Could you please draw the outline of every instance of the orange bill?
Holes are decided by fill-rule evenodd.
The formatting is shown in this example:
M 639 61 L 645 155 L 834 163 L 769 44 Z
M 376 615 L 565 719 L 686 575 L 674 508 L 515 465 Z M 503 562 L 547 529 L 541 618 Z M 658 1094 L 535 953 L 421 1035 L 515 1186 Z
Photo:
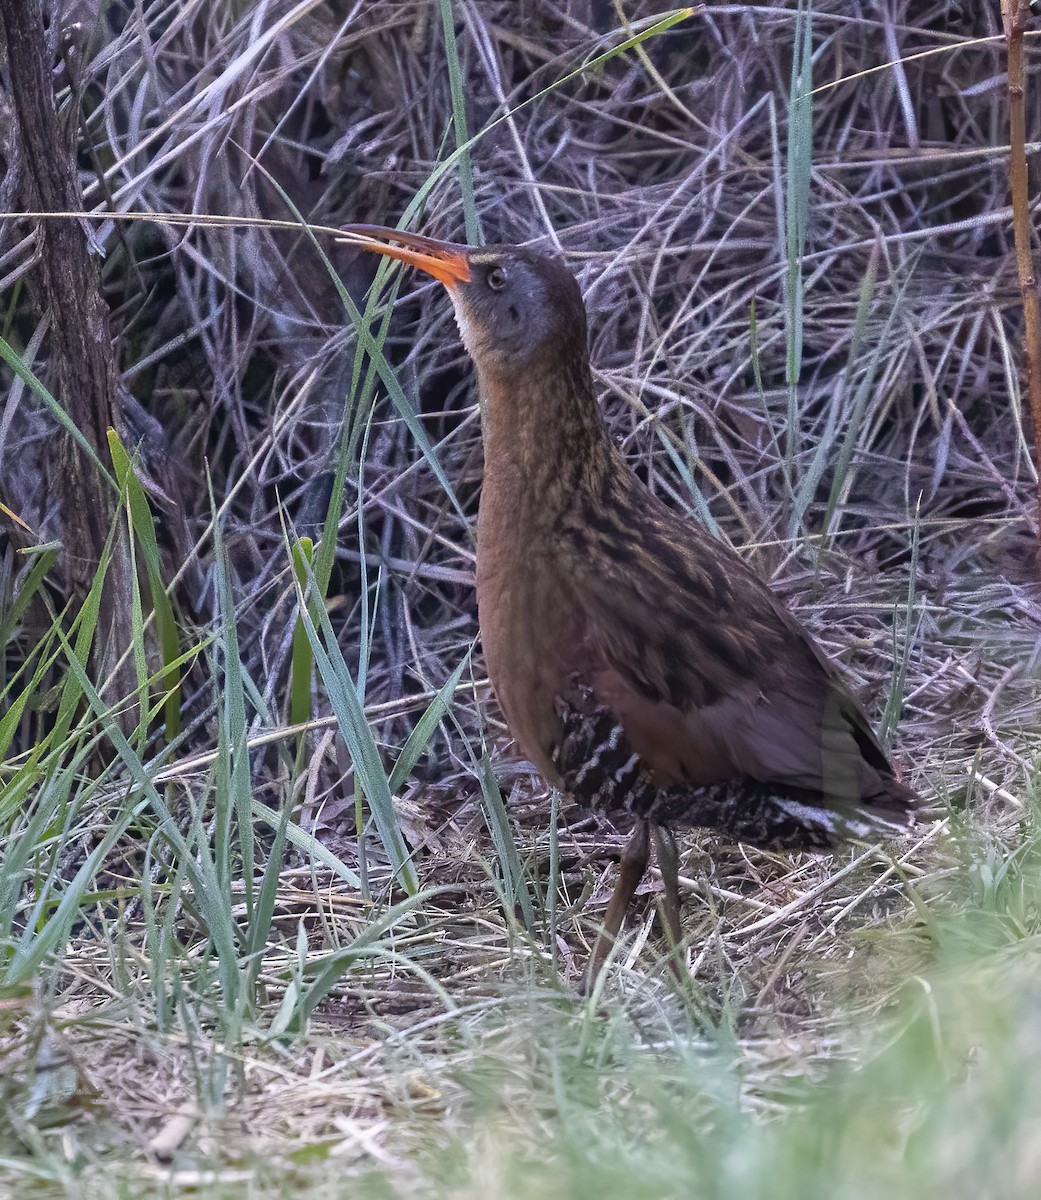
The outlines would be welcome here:
M 386 227 L 371 225 L 348 225 L 341 230 L 348 236 L 343 241 L 406 263 L 427 273 L 449 288 L 470 280 L 469 246 L 435 239 Z

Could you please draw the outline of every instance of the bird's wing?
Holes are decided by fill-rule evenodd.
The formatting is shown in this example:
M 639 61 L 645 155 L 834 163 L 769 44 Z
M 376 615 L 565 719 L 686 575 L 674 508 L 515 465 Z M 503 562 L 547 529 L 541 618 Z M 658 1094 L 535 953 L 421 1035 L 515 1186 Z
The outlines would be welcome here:
M 891 767 L 860 709 L 825 656 L 771 592 L 733 551 L 665 509 L 649 511 L 635 524 L 627 522 L 622 541 L 616 535 L 590 547 L 578 571 L 589 574 L 574 591 L 584 603 L 590 655 L 589 681 L 598 702 L 617 714 L 630 744 L 663 785 L 676 782 L 711 783 L 742 775 L 810 790 L 841 802 L 886 796 L 893 779 Z

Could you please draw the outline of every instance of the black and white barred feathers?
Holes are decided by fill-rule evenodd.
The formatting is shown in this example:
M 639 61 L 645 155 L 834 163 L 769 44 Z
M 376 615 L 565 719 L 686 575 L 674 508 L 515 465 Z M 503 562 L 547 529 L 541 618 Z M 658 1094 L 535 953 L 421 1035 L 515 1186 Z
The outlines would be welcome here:
M 603 811 L 624 809 L 655 824 L 719 829 L 741 842 L 771 849 L 830 848 L 835 838 L 891 836 L 903 828 L 903 822 L 894 814 L 894 820 L 858 807 L 846 811 L 822 804 L 821 797 L 808 790 L 744 777 L 702 786 L 680 784 L 661 789 L 631 747 L 621 724 L 610 711 L 586 696 L 581 708 L 559 699 L 556 706 L 562 732 L 551 756 L 568 792 L 582 806 Z

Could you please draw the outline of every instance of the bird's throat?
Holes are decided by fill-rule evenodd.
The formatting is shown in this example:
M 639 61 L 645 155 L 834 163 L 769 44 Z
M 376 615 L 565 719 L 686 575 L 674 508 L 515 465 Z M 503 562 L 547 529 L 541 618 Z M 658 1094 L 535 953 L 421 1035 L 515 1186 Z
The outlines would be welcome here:
M 478 363 L 478 372 L 485 457 L 485 493 L 507 489 L 513 497 L 503 495 L 501 500 L 527 510 L 530 497 L 532 510 L 544 512 L 549 521 L 561 505 L 578 501 L 590 491 L 598 491 L 602 475 L 611 468 L 612 448 L 593 388 L 590 370 L 583 358 L 567 367 L 557 363 L 532 362 L 522 374 L 497 370 L 494 365 Z

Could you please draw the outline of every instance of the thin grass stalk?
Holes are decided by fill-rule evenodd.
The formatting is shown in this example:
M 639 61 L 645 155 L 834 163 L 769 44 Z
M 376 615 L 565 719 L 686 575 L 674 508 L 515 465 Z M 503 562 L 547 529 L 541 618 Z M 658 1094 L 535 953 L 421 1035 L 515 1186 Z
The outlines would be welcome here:
M 445 56 L 448 70 L 454 135 L 459 155 L 459 185 L 467 242 L 472 245 L 480 245 L 483 241 L 480 217 L 476 205 L 472 162 L 468 145 L 470 138 L 467 125 L 464 95 L 464 77 L 460 62 L 454 20 L 452 0 L 439 0 Z
M 53 747 L 48 762 L 38 772 L 35 806 L 27 826 L 5 854 L 0 869 L 0 928 L 6 941 L 30 859 L 50 844 L 52 848 L 48 869 L 37 872 L 28 911 L 21 921 L 22 931 L 8 955 L 3 981 L 6 986 L 34 977 L 46 963 L 61 956 L 84 903 L 87 890 L 110 851 L 146 805 L 131 790 L 117 812 L 108 814 L 108 823 L 70 881 L 63 877 L 72 821 L 76 813 L 84 810 L 101 786 L 101 779 L 91 780 L 75 795 L 89 759 L 96 754 L 96 739 L 88 739 L 82 730 L 76 732 L 70 746 Z M 89 687 L 72 647 L 59 631 L 77 685 Z
M 786 358 L 785 375 L 788 392 L 788 417 L 786 435 L 785 469 L 791 487 L 795 485 L 795 459 L 799 443 L 798 387 L 802 366 L 804 307 L 804 288 L 802 262 L 807 234 L 812 166 L 813 110 L 812 91 L 812 0 L 799 0 L 795 18 L 788 118 L 787 163 L 785 186 L 785 249 L 787 264 L 786 287 Z
M 6 608 L 0 612 L 0 649 L 7 644 L 26 612 L 31 602 L 41 590 L 46 577 L 57 558 L 59 551 L 59 546 L 51 544 L 30 547 L 22 552 L 31 562 L 20 584 Z
M 498 126 L 575 79 L 588 75 L 593 77 L 602 65 L 648 40 L 664 33 L 678 23 L 691 17 L 696 11 L 694 7 L 684 7 L 649 19 L 649 24 L 601 54 L 592 57 L 489 122 L 435 166 L 428 178 L 415 193 L 407 205 L 397 227 L 404 229 L 424 210 L 428 197 L 437 184 L 475 144 Z
M 57 870 L 60 858 L 66 848 L 65 837 L 59 834 L 56 846 L 49 845 L 57 827 L 67 827 L 67 821 L 61 815 L 72 807 L 71 795 L 77 769 L 81 768 L 91 748 L 81 736 L 71 748 L 62 747 L 58 755 L 51 753 L 43 763 L 27 763 L 10 785 L 8 797 L 16 807 L 4 814 L 5 839 L 4 852 L 0 857 L 0 946 L 6 947 L 11 937 L 31 859 L 38 864 L 50 852 L 53 870 Z M 40 897 L 40 870 L 36 865 L 37 885 L 33 889 L 33 896 Z M 4 959 L 10 958 L 10 951 L 4 948 Z
M 458 514 L 465 520 L 465 514 L 419 419 L 381 350 L 389 328 L 391 313 L 389 304 L 383 311 L 378 334 L 374 337 L 370 330 L 379 301 L 380 283 L 389 273 L 388 263 L 377 268 L 376 285 L 371 289 L 363 312 L 358 308 L 305 218 L 279 183 L 262 165 L 253 160 L 253 167 L 264 175 L 293 216 L 319 257 L 356 332 L 357 339 L 339 444 L 339 454 L 330 501 L 317 555 L 317 576 L 325 594 L 335 555 L 336 537 L 343 508 L 343 490 L 347 476 L 354 467 L 358 441 L 369 417 L 377 379 L 384 384 L 393 404 Z M 369 362 L 363 377 L 362 366 L 367 354 Z
M 325 868 L 334 876 L 343 881 L 347 888 L 359 892 L 361 884 L 358 875 L 320 842 L 317 838 L 289 820 L 285 822 L 285 839 L 298 850 L 302 856 L 316 865 Z M 277 811 L 255 799 L 252 805 L 255 816 L 276 832 L 283 823 L 285 816 L 285 809 Z
M 126 549 L 129 557 L 130 607 L 132 646 L 132 656 L 137 682 L 137 711 L 138 717 L 136 729 L 126 731 L 133 734 L 133 743 L 138 753 L 142 753 L 147 739 L 148 722 L 147 681 L 148 671 L 145 644 L 145 627 L 137 558 L 137 544 L 132 531 L 132 518 L 126 496 L 124 492 L 124 505 L 128 534 L 126 541 Z
M 825 535 L 818 548 L 818 565 L 824 552 L 833 514 L 847 483 L 847 475 L 856 441 L 860 433 L 862 418 L 880 348 L 876 346 L 854 398 L 851 411 L 846 416 L 847 399 L 851 384 L 860 366 L 860 350 L 874 298 L 878 253 L 877 246 L 870 259 L 861 287 L 842 387 L 828 407 L 824 431 L 820 437 L 807 470 L 796 491 L 789 531 L 791 537 L 801 527 L 808 509 L 814 501 L 820 481 L 829 467 L 835 465 L 828 504 L 822 526 Z M 834 445 L 840 423 L 845 414 L 847 422 L 846 432 L 836 462 Z
M 528 880 L 523 868 L 499 784 L 494 775 L 489 757 L 486 752 L 482 757 L 479 776 L 484 814 L 493 843 L 502 878 L 503 895 L 507 918 L 519 907 L 524 927 L 529 936 L 534 935 L 535 919 L 528 887 Z
M 141 547 L 150 589 L 162 664 L 161 681 L 163 697 L 164 730 L 168 744 L 180 733 L 180 673 L 176 664 L 180 656 L 178 628 L 172 605 L 163 581 L 161 559 L 155 527 L 147 497 L 128 454 L 115 430 L 108 429 L 108 441 L 117 483 L 125 495 L 130 533 Z
M 232 814 L 242 856 L 241 870 L 244 882 L 247 926 L 252 917 L 255 850 L 251 804 L 252 799 L 244 682 L 245 672 L 240 656 L 230 570 L 221 524 L 217 518 L 211 490 L 211 505 L 214 522 L 214 541 L 219 620 L 218 642 L 221 669 L 215 682 L 218 689 L 218 757 L 215 770 L 217 814 L 215 845 L 218 866 L 217 876 L 230 904 L 232 876 Z
M 180 947 L 177 933 L 180 898 L 185 887 L 187 863 L 181 858 L 170 864 L 165 853 L 157 861 L 156 849 L 163 846 L 162 834 L 156 832 L 150 839 L 143 862 L 141 882 L 141 913 L 148 958 L 149 976 L 155 1001 L 155 1017 L 159 1032 L 167 1032 L 171 1024 L 171 1009 L 169 998 L 177 972 L 176 952 Z M 161 887 L 155 886 L 154 877 L 161 869 L 166 876 Z
M 895 613 L 892 625 L 893 633 L 893 678 L 882 719 L 879 734 L 880 740 L 884 746 L 891 745 L 903 705 L 910 662 L 910 653 L 912 641 L 912 627 L 917 593 L 921 522 L 921 496 L 916 503 L 913 519 L 907 594 L 902 614 Z M 902 615 L 903 633 L 902 644 L 897 645 L 897 632 L 901 622 L 897 618 Z
M 1002 0 L 1002 11 L 1007 47 L 1010 146 L 1009 177 L 1013 214 L 1013 228 L 1016 262 L 1024 313 L 1023 351 L 1026 364 L 1027 386 L 1032 421 L 1038 532 L 1041 536 L 1041 312 L 1031 244 L 1032 220 L 1030 210 L 1025 121 L 1027 79 L 1024 58 L 1024 35 L 1031 17 L 1030 0 Z
M 437 692 L 417 721 L 401 749 L 389 776 L 390 789 L 395 792 L 404 785 L 418 760 L 425 751 L 435 730 L 445 718 L 464 672 L 471 664 L 472 646 L 452 674 Z
M 293 809 L 290 803 L 284 803 L 275 831 L 275 836 L 268 853 L 254 908 L 248 926 L 246 942 L 246 956 L 244 969 L 246 993 L 252 1003 L 256 1001 L 260 973 L 264 963 L 264 953 L 271 940 L 274 915 L 288 840 L 288 833 Z
M 359 703 L 364 706 L 367 690 L 368 674 L 382 579 L 382 569 L 378 570 L 370 609 L 370 592 L 368 562 L 367 556 L 363 551 L 359 558 L 359 639 L 356 681 Z M 358 464 L 359 495 L 356 510 L 356 523 L 359 548 L 366 545 L 365 511 L 363 473 L 368 453 L 369 440 L 375 408 L 369 405 L 363 431 Z
M 115 531 L 114 525 L 102 554 L 90 588 L 71 624 L 69 632 L 69 644 L 76 659 L 85 672 L 98 627 L 106 574 L 111 560 L 110 551 Z M 74 674 L 68 674 L 61 690 L 52 744 L 63 742 L 68 736 L 84 693 L 84 689 Z M 64 649 L 66 640 L 59 625 L 55 623 L 52 627 Z
M 558 969 L 558 949 L 557 942 L 558 920 L 558 890 L 560 883 L 559 856 L 559 818 L 560 796 L 558 789 L 552 788 L 550 800 L 549 835 L 549 856 L 546 901 L 546 909 L 551 960 L 554 972 Z
M 5 339 L 0 338 L 0 357 L 42 402 L 50 414 L 65 430 L 89 459 L 100 476 L 118 495 L 118 484 L 101 461 L 94 449 L 72 420 L 63 407 L 25 363 L 22 358 Z
M 353 805 L 355 837 L 358 856 L 358 871 L 362 898 L 368 903 L 371 899 L 371 894 L 369 878 L 369 864 L 365 799 L 359 780 L 355 774 Z
M 289 719 L 293 725 L 306 724 L 312 717 L 313 656 L 302 619 L 297 615 L 294 626 L 291 655 Z M 308 571 L 313 569 L 314 545 L 311 537 L 302 537 L 292 544 L 292 564 L 298 587 L 305 592 Z M 301 744 L 306 740 L 301 733 Z
M 407 894 L 412 895 L 420 889 L 415 869 L 399 827 L 387 774 L 357 691 L 357 685 L 348 668 L 325 608 L 316 601 L 312 574 L 307 595 L 298 590 L 299 609 L 315 658 L 316 666 L 352 762 L 358 783 L 361 788 L 396 876 Z

